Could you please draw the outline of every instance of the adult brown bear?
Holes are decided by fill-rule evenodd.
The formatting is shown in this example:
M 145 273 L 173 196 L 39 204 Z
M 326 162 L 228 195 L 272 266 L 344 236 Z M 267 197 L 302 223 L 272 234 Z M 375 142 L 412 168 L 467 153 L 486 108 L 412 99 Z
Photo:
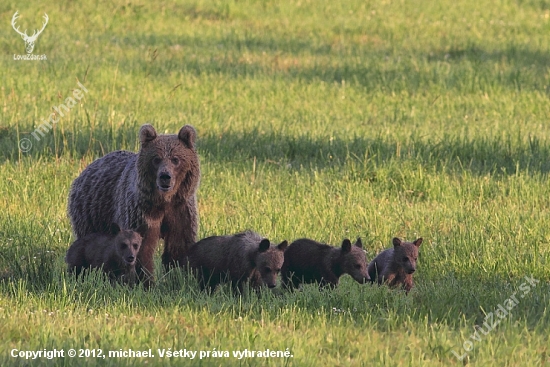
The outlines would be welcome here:
M 166 268 L 182 258 L 187 250 L 196 240 L 198 225 L 198 215 L 196 195 L 200 179 L 200 169 L 199 160 L 195 147 L 196 133 L 193 127 L 188 125 L 183 126 L 177 135 L 158 135 L 152 125 L 142 125 L 139 133 L 140 149 L 138 153 L 123 151 L 115 151 L 91 163 L 73 182 L 69 196 L 68 211 L 75 235 L 79 238 L 92 233 L 108 233 L 111 223 L 116 223 L 122 228 L 135 229 L 143 224 L 147 224 L 138 258 L 137 272 L 141 280 L 147 280 L 147 285 L 153 274 L 153 255 L 160 238 L 164 238 L 165 248 L 161 259 Z

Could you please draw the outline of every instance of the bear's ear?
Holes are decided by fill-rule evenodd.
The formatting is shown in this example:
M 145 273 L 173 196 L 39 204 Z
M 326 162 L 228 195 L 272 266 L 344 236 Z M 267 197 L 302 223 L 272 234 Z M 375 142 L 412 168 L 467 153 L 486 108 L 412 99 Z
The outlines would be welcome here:
M 110 234 L 115 235 L 117 235 L 121 230 L 117 223 L 112 223 L 109 228 L 109 230 Z
M 398 238 L 393 238 L 392 242 L 393 242 L 394 247 L 402 246 L 401 245 L 402 241 Z
M 147 231 L 148 227 L 146 223 L 144 223 L 138 227 L 135 231 L 136 232 L 143 238 L 145 235 Z
M 139 135 L 139 139 L 141 144 L 144 144 L 153 140 L 157 138 L 157 134 L 153 126 L 149 124 L 144 124 L 140 129 Z
M 184 125 L 180 130 L 178 134 L 178 137 L 188 148 L 193 149 L 195 148 L 196 133 L 195 129 L 192 126 L 188 125 Z
M 259 247 L 259 253 L 267 251 L 270 247 L 271 245 L 270 241 L 268 239 L 264 239 L 260 242 Z
M 285 251 L 286 250 L 288 246 L 288 242 L 285 240 L 282 242 L 277 246 L 278 250 L 283 251 Z
M 355 243 L 355 247 L 356 246 L 360 248 L 364 247 L 362 246 L 362 242 L 360 237 L 358 237 Z
M 418 238 L 418 239 L 414 241 L 414 245 L 417 247 L 418 247 L 422 244 L 423 240 L 423 238 Z
M 348 239 L 344 239 L 344 240 L 341 247 L 342 249 L 342 253 L 347 253 L 351 251 L 351 241 Z

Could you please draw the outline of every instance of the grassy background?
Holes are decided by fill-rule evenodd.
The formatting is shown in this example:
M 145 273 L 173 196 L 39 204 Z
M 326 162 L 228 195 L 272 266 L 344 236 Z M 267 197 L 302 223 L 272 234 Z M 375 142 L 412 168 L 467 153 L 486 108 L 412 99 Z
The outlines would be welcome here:
M 550 364 L 549 325 L 550 159 L 550 101 L 550 4 L 539 0 L 492 1 L 186 1 L 149 3 L 145 1 L 59 1 L 54 5 L 31 0 L 22 4 L 7 0 L 0 4 L 0 81 L 0 307 L 0 365 L 176 365 L 185 360 L 159 358 L 156 348 L 218 351 L 291 349 L 292 359 L 209 358 L 185 362 L 190 365 L 395 366 L 439 366 L 458 365 L 533 366 Z M 160 132 L 175 133 L 186 122 L 197 127 L 203 177 L 199 191 L 200 237 L 253 229 L 276 241 L 308 237 L 337 245 L 345 238 L 362 237 L 371 259 L 397 236 L 411 240 L 423 237 L 415 288 L 408 297 L 402 292 L 356 284 L 346 275 L 337 291 L 320 293 L 313 285 L 292 295 L 278 292 L 234 298 L 225 287 L 210 298 L 197 291 L 196 281 L 176 271 L 165 274 L 159 268 L 157 286 L 150 291 L 112 287 L 96 274 L 79 283 L 65 276 L 63 256 L 73 238 L 66 214 L 66 200 L 71 181 L 93 160 L 115 149 L 137 150 L 137 131 L 144 122 L 151 122 Z M 21 350 L 85 348 L 153 350 L 154 358 L 22 360 L 9 357 L 13 347 Z M 474 343 L 467 360 L 459 361 L 451 352 L 464 353 L 462 346 L 486 316 L 518 290 L 528 274 L 540 281 L 497 328 Z M 39 142 L 29 135 L 77 86 L 80 80 L 90 93 Z M 34 54 L 47 54 L 47 61 L 15 61 L 12 54 L 24 54 L 24 43 L 8 23 L 17 9 L 21 29 L 38 27 L 45 11 L 51 21 L 38 39 Z M 27 154 L 18 149 L 18 140 L 27 137 L 34 144 Z

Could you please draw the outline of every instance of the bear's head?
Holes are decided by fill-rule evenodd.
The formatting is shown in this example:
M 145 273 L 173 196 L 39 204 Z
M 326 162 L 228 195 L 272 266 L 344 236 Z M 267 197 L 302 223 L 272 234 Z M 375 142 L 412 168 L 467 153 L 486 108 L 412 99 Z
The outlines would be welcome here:
M 259 243 L 258 252 L 255 261 L 255 269 L 259 274 L 261 279 L 261 283 L 266 285 L 270 288 L 276 287 L 277 277 L 280 271 L 284 261 L 284 251 L 288 248 L 288 243 L 286 240 L 277 245 L 272 245 L 268 239 L 264 239 Z
M 195 193 L 200 177 L 199 159 L 195 148 L 196 132 L 192 126 L 188 125 L 183 126 L 177 135 L 158 135 L 152 125 L 146 124 L 141 127 L 139 137 L 141 146 L 138 156 L 137 166 L 139 174 L 140 185 L 146 189 L 166 198 L 170 198 L 177 193 L 186 198 Z
M 114 236 L 113 240 L 117 255 L 123 262 L 125 264 L 129 266 L 134 266 L 136 263 L 137 256 L 142 243 L 142 237 L 145 233 L 148 227 L 144 224 L 134 231 L 130 230 L 121 230 L 119 226 L 114 222 L 110 227 L 110 233 Z
M 349 239 L 345 239 L 342 243 L 340 256 L 342 257 L 341 263 L 343 272 L 348 274 L 355 280 L 360 283 L 366 283 L 370 278 L 367 269 L 366 255 L 363 249 L 361 240 L 359 237 L 353 246 Z
M 418 251 L 423 239 L 421 238 L 416 239 L 414 242 L 407 242 L 403 241 L 398 238 L 393 238 L 394 251 L 393 254 L 394 263 L 404 270 L 405 274 L 413 274 L 416 270 L 416 263 L 418 256 L 419 251 Z

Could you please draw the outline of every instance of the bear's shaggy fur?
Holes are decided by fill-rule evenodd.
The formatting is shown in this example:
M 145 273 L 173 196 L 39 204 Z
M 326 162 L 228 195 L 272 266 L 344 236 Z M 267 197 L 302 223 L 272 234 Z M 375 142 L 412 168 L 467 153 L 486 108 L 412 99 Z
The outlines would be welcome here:
M 69 196 L 68 213 L 77 239 L 92 233 L 107 233 L 110 223 L 116 223 L 124 228 L 136 228 L 145 223 L 148 228 L 143 238 L 143 244 L 138 256 L 138 273 L 142 279 L 146 277 L 148 285 L 153 273 L 153 254 L 161 237 L 165 244 L 162 261 L 166 267 L 176 262 L 196 240 L 198 225 L 198 216 L 196 196 L 200 178 L 199 160 L 195 147 L 196 131 L 188 125 L 182 127 L 177 135 L 158 135 L 151 125 L 146 124 L 141 127 L 139 137 L 141 146 L 139 152 L 115 151 L 91 163 L 73 182 Z
M 293 242 L 289 247 L 285 253 L 285 258 L 281 273 L 283 286 L 291 290 L 298 287 L 302 283 L 309 283 L 318 282 L 320 287 L 329 286 L 333 288 L 338 285 L 340 277 L 344 274 L 349 274 L 355 280 L 360 283 L 365 283 L 369 278 L 367 271 L 365 253 L 362 247 L 362 243 L 359 237 L 353 246 L 349 239 L 345 239 L 340 248 L 320 243 L 310 239 L 300 239 Z
M 222 282 L 231 281 L 234 291 L 243 292 L 243 283 L 248 282 L 254 275 L 254 286 L 266 285 L 271 288 L 275 287 L 278 275 L 284 260 L 284 252 L 289 244 L 285 240 L 275 247 L 269 240 L 252 231 L 247 231 L 236 235 L 222 236 L 214 236 L 203 239 L 198 242 L 190 249 L 188 259 L 190 268 L 197 274 L 199 285 L 203 291 L 207 286 L 210 292 L 214 291 L 215 287 Z
M 407 293 L 414 287 L 413 279 L 413 274 L 416 270 L 416 263 L 418 256 L 418 250 L 423 240 L 421 237 L 412 242 L 405 242 L 396 237 L 392 239 L 394 247 L 383 251 L 372 260 L 368 266 L 368 271 L 372 282 L 376 281 L 380 284 L 385 283 L 392 287 L 402 286 Z
M 99 268 L 109 275 L 112 280 L 119 280 L 126 283 L 133 283 L 135 280 L 135 268 L 137 256 L 142 242 L 142 234 L 146 232 L 146 226 L 143 225 L 135 231 L 127 230 L 121 230 L 117 224 L 113 223 L 111 226 L 110 233 L 93 233 L 77 239 L 69 248 L 66 255 L 65 260 L 68 265 L 68 272 L 78 275 L 86 268 Z

